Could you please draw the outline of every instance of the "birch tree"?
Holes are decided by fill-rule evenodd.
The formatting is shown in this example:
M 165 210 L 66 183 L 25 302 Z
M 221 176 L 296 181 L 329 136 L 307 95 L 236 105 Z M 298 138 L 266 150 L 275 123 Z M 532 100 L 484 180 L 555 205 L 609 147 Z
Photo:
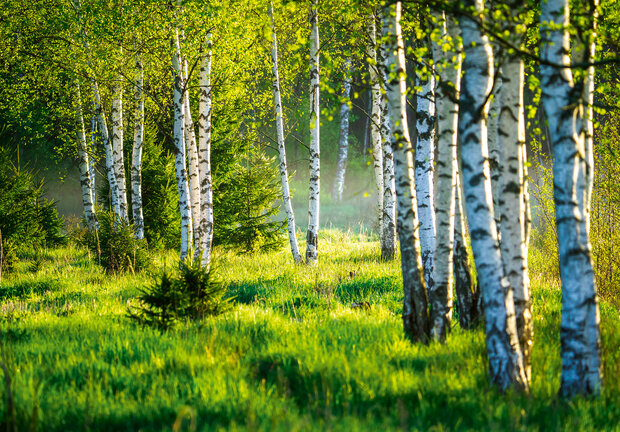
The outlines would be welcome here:
M 270 2 L 269 8 L 272 30 L 272 43 L 271 47 L 272 69 L 272 88 L 276 121 L 276 130 L 279 158 L 279 169 L 282 188 L 282 197 L 287 217 L 287 226 L 290 246 L 294 261 L 297 264 L 302 263 L 302 259 L 296 235 L 296 226 L 294 213 L 291 200 L 288 177 L 288 173 L 284 133 L 284 124 L 280 88 L 279 71 L 278 67 L 277 38 L 273 8 L 273 2 Z M 340 147 L 343 147 L 342 138 L 342 122 L 341 124 L 341 138 Z M 345 165 L 346 163 L 346 144 L 345 142 L 344 157 Z M 342 169 L 342 183 L 344 179 L 344 166 Z M 348 128 L 348 111 L 346 112 L 347 120 L 347 130 Z M 342 184 L 339 190 L 341 197 L 342 191 Z M 345 79 L 345 92 L 347 83 Z M 341 107 L 341 117 L 343 115 Z M 349 82 L 349 91 L 350 89 L 350 80 Z
M 144 114 L 145 116 L 143 91 L 144 79 L 144 71 L 141 51 L 137 49 L 135 60 L 135 67 L 136 75 L 134 89 L 135 108 L 134 119 L 134 131 L 132 155 L 131 180 L 132 192 L 132 211 L 135 230 L 135 237 L 138 239 L 144 239 L 144 222 L 142 202 L 142 157 L 144 138 Z
M 312 264 L 318 261 L 319 204 L 320 192 L 320 130 L 319 79 L 319 39 L 317 6 L 318 0 L 310 0 L 309 17 L 311 31 L 310 40 L 310 148 L 309 216 L 308 221 L 306 259 L 306 264 Z
M 343 80 L 342 89 L 340 111 L 340 126 L 337 164 L 335 177 L 332 194 L 332 199 L 336 202 L 341 201 L 343 196 L 345 175 L 347 163 L 348 151 L 350 102 L 351 80 L 351 60 L 349 57 L 346 62 L 345 73 Z
M 211 78 L 212 64 L 212 36 L 210 32 L 206 35 L 204 49 L 202 55 L 200 68 L 198 134 L 198 156 L 200 179 L 200 230 L 201 234 L 200 243 L 201 265 L 208 270 L 210 268 L 214 225 L 213 202 L 213 190 L 211 164 L 212 94 Z
M 84 215 L 87 225 L 90 230 L 98 230 L 98 224 L 94 206 L 93 189 L 90 174 L 90 165 L 83 114 L 81 92 L 79 82 L 76 82 L 76 100 L 75 104 L 76 118 L 76 136 L 79 162 L 80 182 Z
M 406 95 L 404 47 L 400 23 L 402 6 L 400 1 L 383 7 L 383 31 L 386 41 L 388 76 L 386 87 L 392 131 L 392 141 L 395 163 L 395 177 L 398 212 L 398 234 L 399 234 L 404 293 L 403 320 L 405 333 L 413 341 L 427 342 L 429 337 L 428 301 L 423 274 L 418 228 L 417 203 L 414 182 L 412 147 L 408 128 L 406 112 Z
M 562 291 L 561 342 L 562 372 L 561 393 L 566 396 L 581 394 L 596 394 L 600 392 L 602 375 L 598 300 L 591 260 L 591 246 L 588 239 L 586 218 L 581 203 L 583 198 L 578 195 L 578 180 L 586 168 L 584 135 L 580 123 L 583 115 L 578 102 L 568 57 L 569 47 L 569 0 L 548 0 L 541 2 L 540 26 L 541 46 L 541 83 L 543 107 L 548 120 L 550 136 L 554 158 L 553 170 L 554 196 Z
M 128 217 L 128 211 L 126 187 L 126 180 L 124 162 L 124 135 L 123 112 L 123 80 L 122 75 L 118 74 L 117 81 L 114 91 L 111 110 L 112 132 L 112 153 L 114 165 L 114 170 L 116 177 L 118 196 L 119 216 L 125 219 Z
M 518 337 L 514 309 L 513 291 L 504 274 L 494 214 L 487 139 L 486 121 L 488 113 L 487 98 L 492 89 L 493 61 L 492 51 L 486 36 L 472 19 L 462 18 L 460 22 L 464 49 L 463 73 L 459 109 L 459 134 L 462 147 L 462 170 L 465 193 L 465 200 L 478 281 L 481 288 L 484 302 L 486 341 L 491 382 L 503 390 L 512 386 L 524 390 L 528 389 Z M 482 0 L 468 0 L 465 4 L 480 15 L 484 7 Z

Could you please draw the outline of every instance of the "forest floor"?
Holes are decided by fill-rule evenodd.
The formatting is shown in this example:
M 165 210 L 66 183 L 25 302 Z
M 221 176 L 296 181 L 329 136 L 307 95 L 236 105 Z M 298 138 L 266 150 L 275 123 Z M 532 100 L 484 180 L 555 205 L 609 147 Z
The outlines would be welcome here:
M 456 318 L 446 344 L 413 345 L 404 338 L 401 317 L 402 288 L 399 262 L 380 262 L 378 243 L 363 233 L 324 230 L 320 238 L 320 263 L 317 267 L 294 266 L 288 250 L 250 256 L 219 252 L 216 257 L 217 274 L 228 286 L 228 296 L 234 296 L 234 309 L 224 315 L 162 333 L 136 324 L 126 314 L 140 288 L 152 283 L 152 274 L 107 276 L 85 250 L 70 247 L 32 252 L 21 257 L 18 271 L 0 283 L 0 428 L 12 431 L 112 430 L 116 431 L 219 430 L 351 430 L 567 430 L 620 430 L 620 318 L 617 308 L 601 301 L 601 324 L 605 380 L 602 395 L 595 399 L 578 398 L 570 401 L 557 397 L 560 381 L 560 289 L 556 278 L 536 271 L 535 263 L 547 260 L 532 251 L 535 331 L 531 395 L 501 394 L 489 386 L 483 329 L 462 331 Z M 176 252 L 157 255 L 157 268 L 174 267 Z

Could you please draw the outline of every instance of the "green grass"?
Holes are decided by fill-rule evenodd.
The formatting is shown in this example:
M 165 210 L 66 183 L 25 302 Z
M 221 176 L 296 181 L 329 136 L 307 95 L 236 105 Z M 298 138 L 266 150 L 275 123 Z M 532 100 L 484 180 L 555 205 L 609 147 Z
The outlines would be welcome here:
M 228 296 L 234 296 L 235 307 L 231 313 L 163 333 L 138 326 L 125 315 L 139 288 L 150 282 L 149 275 L 106 276 L 85 251 L 69 248 L 32 252 L 21 260 L 18 273 L 0 284 L 0 376 L 0 430 L 17 423 L 17 430 L 65 431 L 70 430 L 158 431 L 175 430 L 332 430 L 336 431 L 431 430 L 620 430 L 620 319 L 617 309 L 604 303 L 600 306 L 606 384 L 600 398 L 568 401 L 558 398 L 560 364 L 559 353 L 560 290 L 554 278 L 534 273 L 535 336 L 532 395 L 500 394 L 488 385 L 483 331 L 464 332 L 456 324 L 445 345 L 413 346 L 403 336 L 401 317 L 401 277 L 398 262 L 379 262 L 379 245 L 362 234 L 326 230 L 320 237 L 321 259 L 319 267 L 294 266 L 288 250 L 246 257 L 220 252 L 216 257 L 217 275 L 229 285 Z M 156 266 L 175 266 L 175 252 L 159 255 Z M 358 302 L 369 302 L 369 309 L 351 307 Z M 13 401 L 13 410 L 8 407 L 9 395 Z

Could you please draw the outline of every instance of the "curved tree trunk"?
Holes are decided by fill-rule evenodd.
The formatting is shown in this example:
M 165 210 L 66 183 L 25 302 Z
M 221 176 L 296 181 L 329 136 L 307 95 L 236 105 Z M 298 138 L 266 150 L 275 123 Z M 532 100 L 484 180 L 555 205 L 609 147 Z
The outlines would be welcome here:
M 201 265 L 208 270 L 210 267 L 214 226 L 213 203 L 213 189 L 210 157 L 211 153 L 211 137 L 212 95 L 211 78 L 212 48 L 211 33 L 207 33 L 205 43 L 206 47 L 202 57 L 200 69 L 200 89 L 198 131 L 198 152 L 200 179 L 200 213 L 201 217 L 200 221 L 201 233 L 200 243 Z
M 337 165 L 332 194 L 333 201 L 338 202 L 342 200 L 348 152 L 349 124 L 349 118 L 350 110 L 349 105 L 350 101 L 351 79 L 351 60 L 349 57 L 346 62 L 346 69 L 343 81 L 342 95 L 342 100 L 340 108 L 340 129 Z
M 98 225 L 94 203 L 92 185 L 90 179 L 90 166 L 83 115 L 80 86 L 79 82 L 76 82 L 76 136 L 79 161 L 80 181 L 84 214 L 87 225 L 90 230 L 98 230 Z
M 187 178 L 185 144 L 185 117 L 183 83 L 183 69 L 182 71 L 179 37 L 177 28 L 172 40 L 172 61 L 174 84 L 174 130 L 176 179 L 179 196 L 181 223 L 181 237 L 180 260 L 185 262 L 191 249 L 193 236 L 192 227 L 192 217 L 190 203 L 188 179 Z
M 398 231 L 400 243 L 404 293 L 403 320 L 405 333 L 413 341 L 427 342 L 429 337 L 428 301 L 423 274 L 418 230 L 417 203 L 413 177 L 414 173 L 412 150 L 406 115 L 406 95 L 404 46 L 400 24 L 402 2 L 385 6 L 383 10 L 383 31 L 388 40 L 386 44 L 388 81 L 386 86 L 392 130 L 392 141 L 395 163 L 396 192 L 398 209 Z
M 486 342 L 488 355 L 491 382 L 503 390 L 513 386 L 519 389 L 528 390 L 519 343 L 514 312 L 513 290 L 504 275 L 496 225 L 494 219 L 492 188 L 490 180 L 486 127 L 487 107 L 485 103 L 492 87 L 493 61 L 492 53 L 487 37 L 483 35 L 476 23 L 469 19 L 461 19 L 460 24 L 465 55 L 463 63 L 463 74 L 460 101 L 459 133 L 462 149 L 461 153 L 466 206 L 471 238 L 479 285 L 482 289 L 485 313 Z M 470 0 L 466 3 L 471 6 L 475 5 L 478 10 L 483 10 L 482 1 Z
M 138 239 L 144 239 L 144 222 L 142 202 L 142 178 L 141 174 L 142 162 L 142 155 L 144 139 L 144 98 L 143 94 L 144 74 L 142 59 L 142 53 L 138 52 L 135 59 L 136 75 L 136 82 L 134 88 L 135 107 L 134 124 L 134 134 L 132 154 L 131 182 L 132 188 L 132 211 L 135 230 L 135 237 Z
M 310 45 L 310 172 L 309 195 L 309 212 L 307 236 L 306 261 L 307 264 L 312 264 L 318 261 L 319 202 L 320 194 L 320 123 L 319 118 L 320 114 L 319 95 L 319 42 L 318 21 L 317 4 L 318 0 L 311 0 L 309 15 L 309 19 L 311 28 Z
M 602 375 L 598 301 L 591 260 L 591 246 L 588 239 L 586 218 L 582 209 L 582 197 L 578 195 L 578 178 L 586 169 L 584 137 L 580 128 L 581 115 L 570 69 L 541 64 L 542 103 L 549 123 L 550 137 L 554 155 L 553 173 L 554 183 L 554 195 L 562 287 L 562 315 L 561 319 L 562 393 L 566 396 L 581 394 L 596 394 L 600 392 Z M 569 37 L 567 29 L 569 24 L 569 6 L 567 0 L 546 0 L 541 3 L 541 57 L 552 64 L 568 65 Z
M 272 27 L 272 45 L 271 49 L 272 63 L 272 87 L 276 120 L 276 131 L 279 155 L 279 168 L 282 187 L 282 197 L 287 216 L 287 226 L 290 246 L 294 261 L 297 264 L 302 263 L 302 259 L 296 235 L 296 225 L 294 213 L 291 201 L 289 185 L 285 143 L 282 106 L 280 88 L 277 49 L 277 38 L 273 8 L 273 3 L 270 1 L 269 10 Z M 341 146 L 342 144 L 342 125 L 341 127 Z M 348 110 L 347 112 L 347 130 L 348 128 Z M 346 164 L 346 146 L 344 159 Z M 344 167 L 342 176 L 344 177 Z

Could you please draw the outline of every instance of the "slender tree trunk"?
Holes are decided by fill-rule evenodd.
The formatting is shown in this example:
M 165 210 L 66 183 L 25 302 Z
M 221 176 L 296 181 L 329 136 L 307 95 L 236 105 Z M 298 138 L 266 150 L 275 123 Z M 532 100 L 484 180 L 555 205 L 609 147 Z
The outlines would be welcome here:
M 200 245 L 201 257 L 201 264 L 206 270 L 210 268 L 214 227 L 213 200 L 213 190 L 210 155 L 211 155 L 212 101 L 211 73 L 212 65 L 212 48 L 211 33 L 207 33 L 205 44 L 205 50 L 202 57 L 200 71 L 200 93 L 198 129 L 199 133 L 198 140 L 198 152 L 200 177 L 201 233 Z
M 500 75 L 494 67 L 496 73 L 492 96 L 489 101 L 487 128 L 489 158 L 489 162 L 493 199 L 494 217 L 498 232 L 498 236 L 501 244 L 501 208 L 499 204 L 499 198 L 501 194 L 500 183 L 500 151 L 498 145 L 498 119 L 500 110 L 499 101 L 499 97 L 502 87 L 502 80 Z
M 392 141 L 395 163 L 395 177 L 398 212 L 398 231 L 400 243 L 404 293 L 403 320 L 405 332 L 412 341 L 427 342 L 429 337 L 428 301 L 423 274 L 418 228 L 417 203 L 414 182 L 412 147 L 408 127 L 406 112 L 406 95 L 404 47 L 400 23 L 402 6 L 400 1 L 395 4 L 385 5 L 383 11 L 383 32 L 388 40 L 386 44 L 388 81 L 386 86 L 392 130 Z
M 272 47 L 271 51 L 272 61 L 272 86 L 276 119 L 276 130 L 279 154 L 279 168 L 282 187 L 282 197 L 287 216 L 287 222 L 289 241 L 294 262 L 298 264 L 302 263 L 302 259 L 296 235 L 296 226 L 294 213 L 291 201 L 289 185 L 285 143 L 282 106 L 280 88 L 277 49 L 277 36 L 275 26 L 275 20 L 273 10 L 273 3 L 270 1 L 269 10 L 272 27 Z M 345 137 L 344 162 L 346 164 L 346 139 Z M 348 133 L 348 109 L 346 115 L 346 127 Z M 341 119 L 341 147 L 343 138 L 342 121 Z M 342 176 L 344 179 L 344 166 L 342 169 Z M 347 82 L 345 79 L 345 93 Z M 341 117 L 344 114 L 341 108 Z
M 112 146 L 109 137 L 106 117 L 101 104 L 101 99 L 99 89 L 97 83 L 93 80 L 93 88 L 95 104 L 95 110 L 99 126 L 100 134 L 105 153 L 105 165 L 110 191 L 110 198 L 112 210 L 117 217 L 121 217 L 121 214 L 119 202 L 119 191 L 115 168 Z
M 542 103 L 549 123 L 550 137 L 554 155 L 553 175 L 554 179 L 554 195 L 562 287 L 561 349 L 562 363 L 562 394 L 569 397 L 578 394 L 596 394 L 600 392 L 602 375 L 598 301 L 591 260 L 591 246 L 588 239 L 586 219 L 581 207 L 582 197 L 578 196 L 577 177 L 586 170 L 584 136 L 579 123 L 583 114 L 579 110 L 578 97 L 570 68 L 541 64 Z M 553 64 L 568 65 L 569 39 L 568 29 L 569 21 L 569 9 L 568 0 L 548 0 L 541 2 L 541 58 Z
M 349 105 L 350 101 L 351 79 L 351 61 L 348 57 L 346 64 L 346 68 L 345 75 L 343 80 L 342 99 L 340 110 L 340 130 L 337 165 L 332 195 L 334 202 L 342 201 L 347 160 L 348 148 L 349 126 L 349 116 L 350 110 Z
M 526 205 L 525 162 L 525 127 L 523 101 L 524 65 L 520 57 L 507 55 L 502 66 L 502 85 L 498 97 L 499 110 L 497 144 L 499 151 L 499 203 L 501 218 L 501 251 L 504 264 L 504 272 L 514 290 L 515 313 L 520 346 L 522 352 L 526 376 L 529 383 L 531 376 L 531 346 L 533 342 L 533 328 L 528 263 L 528 242 L 526 227 L 528 217 Z M 514 43 L 519 45 L 521 37 L 517 32 L 516 26 L 509 26 L 508 30 Z M 515 16 L 518 16 L 519 2 L 511 8 Z
M 377 195 L 377 207 L 378 223 L 380 238 L 382 238 L 383 193 L 383 157 L 382 152 L 381 123 L 381 103 L 382 99 L 379 75 L 377 67 L 377 34 L 374 14 L 370 14 L 367 28 L 368 38 L 367 55 L 370 60 L 369 67 L 369 76 L 371 88 L 371 106 L 370 133 L 372 149 L 372 157 Z
M 485 102 L 492 87 L 493 63 L 492 51 L 486 37 L 475 22 L 464 17 L 460 21 L 465 57 L 463 63 L 463 73 L 459 111 L 459 133 L 462 149 L 461 153 L 467 213 L 479 285 L 482 289 L 485 313 L 486 337 L 491 382 L 503 390 L 513 386 L 522 390 L 528 390 L 518 338 L 514 309 L 513 291 L 504 275 L 496 225 L 494 219 L 493 201 L 489 167 L 486 122 L 488 107 Z M 480 11 L 484 8 L 482 0 L 468 0 L 465 5 L 474 6 Z
M 466 234 L 466 226 L 463 213 L 462 196 L 462 188 L 460 180 L 460 175 L 458 172 L 456 176 L 455 197 L 454 252 L 454 282 L 459 314 L 459 322 L 462 329 L 473 329 L 479 320 L 479 312 L 480 290 L 476 287 L 471 272 L 471 265 L 467 245 Z
M 142 164 L 142 157 L 144 137 L 144 98 L 143 94 L 144 74 L 142 59 L 142 53 L 138 51 L 135 58 L 136 78 L 136 83 L 134 87 L 135 108 L 134 123 L 134 134 L 132 156 L 131 181 L 132 189 L 132 209 L 135 232 L 136 239 L 144 239 L 144 224 L 142 198 L 142 178 L 141 174 Z
M 388 80 L 386 64 L 386 59 L 387 55 L 384 44 L 378 44 L 377 61 L 382 89 L 381 110 L 381 135 L 383 154 L 383 214 L 381 220 L 382 225 L 380 238 L 381 242 L 381 259 L 388 260 L 394 259 L 396 251 L 396 220 L 395 187 L 394 158 L 391 135 L 391 129 L 388 100 L 386 90 L 386 84 Z
M 124 162 L 124 135 L 123 112 L 123 95 L 122 78 L 119 74 L 118 83 L 115 89 L 112 104 L 111 116 L 112 124 L 112 143 L 114 166 L 118 189 L 119 215 L 126 220 L 128 216 L 128 208 L 126 188 L 126 180 Z
M 319 43 L 318 20 L 317 6 L 318 0 L 311 0 L 309 15 L 309 19 L 311 28 L 310 45 L 310 172 L 309 195 L 309 212 L 307 236 L 306 261 L 308 265 L 318 262 L 319 205 L 320 189 L 320 124 L 319 117 L 320 113 L 319 96 Z
M 92 196 L 94 205 L 97 205 L 96 183 L 95 179 L 96 173 L 95 165 L 97 160 L 92 156 L 96 154 L 97 132 L 97 117 L 93 109 L 93 114 L 91 118 L 91 132 L 90 143 L 88 147 L 88 154 L 92 162 L 89 165 L 89 174 L 91 185 Z
M 429 300 L 431 304 L 431 333 L 436 340 L 443 341 L 450 326 L 452 314 L 453 281 L 453 258 L 455 223 L 455 196 L 458 166 L 457 161 L 458 95 L 460 87 L 460 71 L 461 57 L 458 53 L 460 47 L 455 47 L 459 35 L 458 28 L 453 21 L 448 22 L 444 14 L 436 13 L 436 17 L 442 33 L 441 40 L 432 43 L 432 52 L 439 80 L 435 94 L 435 104 L 438 118 L 437 127 L 437 155 L 436 192 L 434 214 L 436 215 L 435 232 L 429 232 L 428 237 L 433 236 L 434 255 L 431 262 L 434 272 L 434 281 L 429 286 Z M 451 59 L 457 58 L 456 65 Z M 451 47 L 444 52 L 444 47 Z M 433 227 L 429 225 L 428 231 Z M 422 219 L 422 208 L 420 212 Z
M 192 217 L 190 203 L 189 188 L 187 176 L 185 145 L 185 117 L 183 83 L 183 76 L 178 29 L 176 29 L 172 41 L 172 61 L 174 85 L 174 126 L 175 160 L 176 178 L 179 196 L 181 223 L 181 239 L 180 260 L 185 261 L 191 249 L 193 236 L 192 227 Z
M 435 111 L 434 78 L 430 71 L 425 77 L 419 69 L 416 73 L 417 84 L 422 90 L 415 95 L 417 100 L 416 123 L 415 180 L 420 226 L 420 240 L 424 275 L 432 311 L 435 316 L 439 311 L 434 309 L 437 302 L 433 303 L 434 281 L 434 275 L 435 223 L 434 188 L 434 166 L 435 140 Z M 431 333 L 436 337 L 441 335 L 436 333 L 437 324 L 432 318 Z
M 194 124 L 191 113 L 190 103 L 189 80 L 187 60 L 184 60 L 184 79 L 186 88 L 184 98 L 185 122 L 185 141 L 188 158 L 190 198 L 192 216 L 193 228 L 194 258 L 198 259 L 200 255 L 200 250 L 201 230 L 200 226 L 201 218 L 201 192 L 198 153 Z
M 81 95 L 79 82 L 76 82 L 76 127 L 77 125 L 76 135 L 79 161 L 80 181 L 84 214 L 87 225 L 90 230 L 97 230 L 98 226 L 93 197 L 93 191 L 90 179 L 90 166 L 83 115 Z

